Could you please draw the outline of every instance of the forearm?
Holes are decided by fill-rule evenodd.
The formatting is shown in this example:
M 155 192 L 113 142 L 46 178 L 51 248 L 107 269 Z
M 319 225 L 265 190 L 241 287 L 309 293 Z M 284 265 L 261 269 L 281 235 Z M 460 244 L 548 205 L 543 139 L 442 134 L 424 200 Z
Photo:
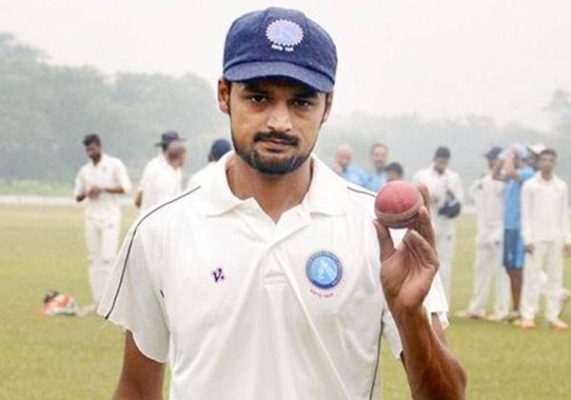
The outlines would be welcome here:
M 416 400 L 456 400 L 465 398 L 466 375 L 461 365 L 438 336 L 430 324 L 424 310 L 420 309 L 413 313 L 408 313 L 395 318 L 403 346 L 403 359 L 412 396 Z
M 102 191 L 112 194 L 121 194 L 125 193 L 125 191 L 123 187 L 119 186 L 115 187 L 112 187 L 103 189 Z
M 122 377 L 113 396 L 113 400 L 162 400 L 163 398 L 161 393 L 148 393 L 142 390 L 140 384 L 136 382 L 125 379 Z
M 114 400 L 162 400 L 162 391 L 164 376 L 164 365 L 147 357 L 138 349 L 131 332 L 127 331 L 125 337 L 125 349 L 123 367 L 117 387 L 113 397 Z

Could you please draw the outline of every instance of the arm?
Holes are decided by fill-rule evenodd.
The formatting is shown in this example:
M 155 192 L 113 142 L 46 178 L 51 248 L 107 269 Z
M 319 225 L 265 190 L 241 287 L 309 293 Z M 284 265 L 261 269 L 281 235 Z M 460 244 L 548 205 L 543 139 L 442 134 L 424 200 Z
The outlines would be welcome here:
M 133 399 L 158 400 L 162 399 L 162 389 L 164 377 L 164 365 L 147 357 L 141 353 L 136 344 L 130 331 L 126 331 L 123 367 L 117 388 L 113 397 L 114 400 L 128 400 Z
M 84 200 L 87 196 L 84 183 L 82 174 L 82 170 L 80 170 L 77 175 L 75 179 L 74 192 L 74 197 L 76 201 L 76 202 L 80 202 Z
M 504 182 L 508 180 L 508 179 L 505 174 L 502 173 L 502 169 L 504 165 L 504 161 L 500 159 L 497 159 L 493 167 L 492 172 L 492 178 L 495 180 L 504 181 Z
M 571 255 L 571 233 L 569 220 L 570 218 L 569 212 L 568 193 L 568 187 L 565 183 L 564 189 L 562 217 L 563 228 L 564 242 L 564 249 L 567 256 Z
M 522 179 L 522 178 L 515 165 L 515 158 L 516 158 L 514 150 L 510 150 L 507 155 L 507 157 L 503 165 L 504 173 L 507 177 L 518 181 Z
M 377 229 L 381 250 L 381 279 L 386 300 L 396 324 L 403 347 L 402 357 L 413 399 L 418 400 L 450 400 L 465 399 L 466 374 L 458 361 L 446 346 L 441 324 L 433 318 L 433 325 L 429 322 L 426 312 L 422 304 L 430 288 L 438 267 L 438 260 L 434 246 L 434 235 L 428 211 L 424 206 L 419 214 L 416 230 L 408 231 L 401 245 L 395 249 L 388 229 L 379 223 L 375 224 Z M 424 188 L 423 195 L 426 204 L 428 193 Z
M 523 185 L 521 197 L 521 228 L 522 235 L 526 250 L 529 254 L 533 254 L 534 247 L 533 243 L 534 241 L 532 236 L 533 232 L 532 224 L 532 220 L 533 196 L 532 189 L 529 181 Z
M 140 190 L 137 194 L 136 199 L 135 197 L 134 203 L 137 208 L 140 208 L 142 204 L 143 192 L 141 191 Z

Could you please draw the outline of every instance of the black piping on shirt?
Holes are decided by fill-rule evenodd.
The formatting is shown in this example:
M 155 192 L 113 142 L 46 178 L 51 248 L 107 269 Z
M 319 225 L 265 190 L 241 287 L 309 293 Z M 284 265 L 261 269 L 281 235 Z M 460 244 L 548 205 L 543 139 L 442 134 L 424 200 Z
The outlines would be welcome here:
M 376 197 L 374 193 L 367 191 L 363 190 L 359 190 L 351 187 L 349 186 L 347 186 L 347 190 L 348 189 L 356 193 L 367 195 L 372 197 Z
M 115 307 L 116 303 L 123 281 L 126 270 L 127 264 L 133 243 L 136 233 L 138 228 L 145 219 L 157 211 L 197 191 L 202 186 L 198 186 L 192 190 L 181 195 L 165 203 L 158 206 L 149 212 L 142 218 L 139 221 L 135 227 L 129 243 L 126 256 L 123 265 L 120 280 L 109 311 L 105 316 L 106 321 L 109 318 L 112 312 Z

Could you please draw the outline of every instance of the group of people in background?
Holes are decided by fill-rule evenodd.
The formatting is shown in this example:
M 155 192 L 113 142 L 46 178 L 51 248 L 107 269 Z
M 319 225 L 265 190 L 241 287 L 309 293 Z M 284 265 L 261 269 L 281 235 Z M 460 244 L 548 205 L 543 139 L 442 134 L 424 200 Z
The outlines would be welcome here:
M 569 227 L 568 190 L 566 183 L 554 174 L 557 157 L 556 152 L 541 145 L 527 146 L 516 144 L 505 148 L 493 147 L 485 155 L 488 170 L 469 187 L 468 193 L 476 206 L 477 230 L 475 241 L 474 290 L 468 308 L 455 314 L 460 318 L 515 322 L 525 329 L 534 329 L 540 295 L 545 297 L 545 319 L 551 328 L 566 331 L 570 326 L 559 318 L 571 294 L 563 285 L 563 253 L 571 254 L 571 232 Z M 79 170 L 75 182 L 74 198 L 79 202 L 87 200 L 85 211 L 85 236 L 88 255 L 88 271 L 93 303 L 82 310 L 83 315 L 95 311 L 117 252 L 121 221 L 120 195 L 130 193 L 132 185 L 125 166 L 120 160 L 104 153 L 99 135 L 86 135 L 83 143 L 90 161 Z M 430 211 L 435 230 L 436 246 L 440 261 L 440 276 L 447 299 L 450 304 L 455 238 L 455 219 L 460 213 L 465 200 L 462 181 L 459 174 L 450 168 L 451 153 L 447 147 L 438 147 L 429 166 L 416 172 L 411 181 L 426 185 L 430 194 Z M 181 169 L 188 153 L 183 140 L 176 131 L 166 131 L 156 145 L 161 151 L 145 167 L 134 197 L 134 205 L 144 212 L 188 189 L 198 186 L 206 171 L 232 148 L 229 141 L 217 138 L 211 145 L 206 166 L 189 178 L 187 185 L 183 186 Z M 335 151 L 333 169 L 344 179 L 376 193 L 388 182 L 405 178 L 401 163 L 389 162 L 389 147 L 378 141 L 370 147 L 371 173 L 352 165 L 353 151 L 349 144 L 340 145 Z M 494 312 L 486 316 L 486 308 L 494 281 L 496 288 Z
M 95 312 L 104 290 L 107 279 L 112 270 L 118 247 L 121 223 L 121 195 L 132 193 L 132 184 L 125 166 L 122 161 L 103 152 L 102 141 L 97 134 L 89 134 L 82 140 L 89 160 L 79 171 L 75 178 L 74 196 L 77 202 L 86 202 L 85 211 L 85 238 L 88 257 L 88 274 L 93 303 L 80 310 L 79 315 L 83 316 Z M 162 133 L 160 141 L 155 146 L 161 148 L 158 155 L 148 162 L 143 171 L 139 185 L 134 196 L 134 204 L 143 213 L 183 192 L 182 169 L 186 159 L 187 151 L 184 141 L 175 130 Z M 231 143 L 224 139 L 217 139 L 212 144 L 208 157 L 208 164 L 201 170 L 191 176 L 186 186 L 188 188 L 198 185 L 205 170 L 231 149 Z
M 542 145 L 527 146 L 515 144 L 505 148 L 493 147 L 485 155 L 488 170 L 469 187 L 468 193 L 475 205 L 477 218 L 477 232 L 475 240 L 474 291 L 467 309 L 456 313 L 457 318 L 512 322 L 526 329 L 535 329 L 541 295 L 545 297 L 545 320 L 553 330 L 569 330 L 569 324 L 559 318 L 571 295 L 570 291 L 563 287 L 563 254 L 571 255 L 571 233 L 569 225 L 568 185 L 554 174 L 557 158 L 557 152 Z M 451 291 L 451 279 L 455 241 L 455 218 L 460 214 L 464 200 L 463 186 L 459 174 L 449 168 L 451 154 L 447 147 L 439 147 L 434 154 L 431 165 L 415 173 L 412 182 L 427 185 L 431 198 L 430 210 L 436 236 L 436 246 L 440 261 L 440 275 L 449 303 Z M 340 176 L 355 184 L 377 193 L 387 181 L 403 179 L 403 167 L 398 163 L 388 163 L 389 148 L 385 143 L 374 143 L 370 150 L 372 170 L 369 174 L 352 164 L 352 147 L 346 144 L 339 146 L 335 153 L 334 168 Z M 496 286 L 494 312 L 486 316 L 486 308 L 494 281 Z

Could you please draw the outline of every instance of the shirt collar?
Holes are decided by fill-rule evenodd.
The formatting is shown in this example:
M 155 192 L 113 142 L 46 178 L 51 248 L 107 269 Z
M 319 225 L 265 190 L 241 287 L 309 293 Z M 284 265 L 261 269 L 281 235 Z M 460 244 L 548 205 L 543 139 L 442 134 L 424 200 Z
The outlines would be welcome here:
M 311 185 L 300 206 L 306 209 L 311 213 L 322 214 L 333 216 L 344 215 L 347 209 L 348 201 L 347 186 L 344 180 L 338 176 L 316 156 L 311 156 L 313 172 Z M 220 215 L 237 207 L 250 204 L 255 200 L 251 199 L 241 200 L 233 194 L 229 186 L 226 173 L 229 161 L 235 156 L 235 152 L 227 152 L 215 165 L 209 178 L 204 180 L 203 187 L 207 200 L 202 204 L 207 215 Z

